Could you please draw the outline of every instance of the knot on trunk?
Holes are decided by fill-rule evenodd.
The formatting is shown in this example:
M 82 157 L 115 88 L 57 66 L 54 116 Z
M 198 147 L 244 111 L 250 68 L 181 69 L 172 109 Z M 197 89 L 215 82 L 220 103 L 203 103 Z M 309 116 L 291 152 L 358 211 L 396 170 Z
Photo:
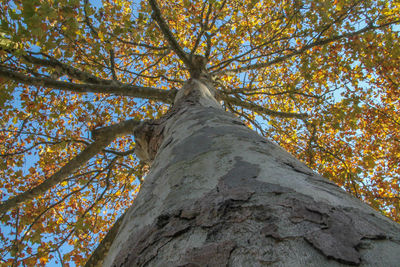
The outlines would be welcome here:
M 154 159 L 157 153 L 163 139 L 164 124 L 159 121 L 149 121 L 144 123 L 135 130 L 134 133 L 136 146 L 135 147 L 135 153 L 140 160 L 145 163 L 150 165 Z
M 208 77 L 208 74 L 206 70 L 206 65 L 208 61 L 206 57 L 199 55 L 194 55 L 192 56 L 191 57 L 191 66 L 190 70 L 191 78 L 198 79 L 202 78 L 203 77 Z

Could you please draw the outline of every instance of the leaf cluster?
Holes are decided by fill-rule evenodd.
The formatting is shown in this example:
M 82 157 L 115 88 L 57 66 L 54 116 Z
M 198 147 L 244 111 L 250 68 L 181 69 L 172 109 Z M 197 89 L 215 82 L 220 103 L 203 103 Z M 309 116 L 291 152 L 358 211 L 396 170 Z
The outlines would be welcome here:
M 214 83 L 218 97 L 225 109 L 237 115 L 250 127 L 281 145 L 312 168 L 335 182 L 349 192 L 396 221 L 400 221 L 399 181 L 400 145 L 400 43 L 400 6 L 398 1 L 348 0 L 231 0 L 174 1 L 84 0 L 5 0 L 0 3 L 0 195 L 1 202 L 0 264 L 41 266 L 56 261 L 66 266 L 71 262 L 81 266 L 114 222 L 133 201 L 148 167 L 138 161 L 134 153 L 135 141 L 130 133 L 142 120 L 160 118 L 171 105 L 177 90 L 185 81 L 198 75 L 205 75 Z M 199 56 L 208 63 L 200 68 L 193 62 Z

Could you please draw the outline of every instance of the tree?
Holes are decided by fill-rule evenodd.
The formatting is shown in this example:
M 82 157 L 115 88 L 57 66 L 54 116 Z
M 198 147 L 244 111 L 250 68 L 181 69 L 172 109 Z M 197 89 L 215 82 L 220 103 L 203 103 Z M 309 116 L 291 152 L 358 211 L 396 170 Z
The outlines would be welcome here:
M 87 265 L 96 264 L 101 261 L 142 265 L 170 262 L 171 266 L 210 263 L 216 265 L 249 266 L 256 264 L 317 265 L 358 264 L 394 266 L 398 262 L 399 226 L 354 198 L 358 198 L 395 221 L 399 221 L 399 193 L 400 131 L 399 73 L 400 49 L 399 40 L 400 7 L 397 1 L 249 1 L 107 1 L 72 0 L 66 1 L 1 1 L 0 56 L 1 108 L 1 199 L 1 262 L 7 265 L 45 265 L 49 260 L 82 265 L 104 237 Z M 267 139 L 271 139 L 305 163 L 301 163 Z M 118 216 L 122 216 L 106 235 Z M 310 170 L 329 178 L 332 183 Z

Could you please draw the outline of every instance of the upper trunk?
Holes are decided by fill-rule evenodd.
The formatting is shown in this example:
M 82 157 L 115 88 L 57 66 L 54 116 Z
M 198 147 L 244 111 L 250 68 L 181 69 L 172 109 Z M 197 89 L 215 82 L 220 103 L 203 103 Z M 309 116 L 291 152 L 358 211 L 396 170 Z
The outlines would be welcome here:
M 356 199 L 328 180 L 316 174 L 281 148 L 250 130 L 238 119 L 223 110 L 215 99 L 208 83 L 200 80 L 191 80 L 179 92 L 173 108 L 164 118 L 148 127 L 152 130 L 136 140 L 141 149 L 142 158 L 153 163 L 133 206 L 127 212 L 117 235 L 104 262 L 104 266 L 262 266 L 338 266 L 345 264 L 372 266 L 397 266 L 400 261 L 400 227 L 365 204 Z

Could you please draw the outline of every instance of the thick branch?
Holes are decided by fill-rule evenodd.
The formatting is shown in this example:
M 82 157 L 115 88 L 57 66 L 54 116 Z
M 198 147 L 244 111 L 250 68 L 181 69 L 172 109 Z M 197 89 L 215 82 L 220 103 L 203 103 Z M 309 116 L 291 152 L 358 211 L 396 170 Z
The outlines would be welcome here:
M 112 49 L 110 49 L 110 67 L 112 75 L 114 81 L 118 81 L 115 69 L 115 57 L 114 50 Z
M 191 48 L 190 56 L 194 56 L 197 49 L 200 44 L 202 36 L 204 35 L 209 28 L 208 29 L 209 20 L 212 10 L 212 3 L 209 4 L 207 12 L 204 23 L 203 22 L 203 15 L 206 3 L 204 1 L 202 11 L 200 17 L 200 24 L 201 28 L 199 33 L 197 37 L 194 45 L 192 49 Z
M 188 69 L 191 69 L 192 65 L 187 53 L 182 49 L 178 42 L 175 38 L 172 32 L 169 27 L 165 21 L 162 17 L 161 12 L 156 1 L 157 0 L 148 0 L 153 12 L 152 17 L 157 23 L 164 36 L 167 40 L 171 48 L 178 56 L 184 63 Z
M 96 140 L 102 138 L 106 136 L 111 136 L 114 138 L 121 136 L 127 135 L 133 133 L 136 128 L 138 127 L 141 122 L 137 121 L 138 120 L 130 119 L 132 120 L 128 120 L 112 125 L 96 129 L 92 131 L 92 138 Z
M 99 153 L 113 141 L 118 136 L 125 135 L 133 132 L 140 123 L 139 121 L 133 120 L 129 120 L 117 124 L 98 129 L 93 132 L 93 137 L 95 140 L 92 144 L 88 145 L 84 150 L 62 167 L 55 173 L 37 186 L 23 193 L 4 201 L 0 205 L 0 214 L 4 213 L 11 209 L 16 207 L 20 204 L 31 200 L 47 191 L 51 188 L 64 180 L 79 168 L 88 162 L 93 157 Z
M 224 95 L 221 94 L 219 97 L 230 104 L 233 104 L 253 111 L 261 114 L 265 114 L 270 116 L 284 118 L 292 118 L 303 119 L 307 117 L 307 114 L 303 113 L 293 113 L 276 111 L 265 108 L 256 104 L 250 102 L 246 102 L 239 99 Z
M 56 69 L 63 74 L 67 75 L 71 78 L 84 82 L 94 84 L 107 83 L 111 83 L 112 81 L 105 80 L 88 73 L 85 72 L 63 63 L 51 57 L 48 58 L 50 59 L 45 59 L 39 58 L 29 55 L 25 55 L 21 57 L 27 61 L 27 62 L 45 67 L 51 67 Z
M 101 265 L 103 260 L 108 252 L 117 234 L 125 214 L 123 214 L 114 224 L 111 228 L 98 246 L 92 254 L 88 261 L 86 262 L 85 267 L 90 267 L 99 266 Z
M 168 91 L 149 87 L 145 87 L 118 83 L 106 84 L 81 84 L 59 81 L 45 77 L 32 77 L 5 68 L 0 66 L 0 77 L 27 85 L 38 86 L 42 86 L 54 89 L 70 91 L 80 93 L 98 93 L 111 94 L 134 97 L 162 101 L 171 104 L 177 91 Z
M 250 70 L 265 68 L 274 64 L 282 62 L 292 57 L 303 53 L 308 50 L 312 49 L 313 47 L 325 45 L 346 38 L 350 38 L 372 30 L 383 28 L 396 23 L 400 23 L 400 19 L 395 21 L 389 22 L 384 24 L 375 26 L 371 24 L 357 31 L 340 35 L 335 36 L 330 38 L 321 39 L 317 39 L 316 41 L 304 46 L 301 48 L 293 52 L 266 62 L 252 64 L 247 66 L 234 69 L 229 69 L 220 71 L 213 73 L 214 75 L 223 74 L 234 74 L 244 72 Z

